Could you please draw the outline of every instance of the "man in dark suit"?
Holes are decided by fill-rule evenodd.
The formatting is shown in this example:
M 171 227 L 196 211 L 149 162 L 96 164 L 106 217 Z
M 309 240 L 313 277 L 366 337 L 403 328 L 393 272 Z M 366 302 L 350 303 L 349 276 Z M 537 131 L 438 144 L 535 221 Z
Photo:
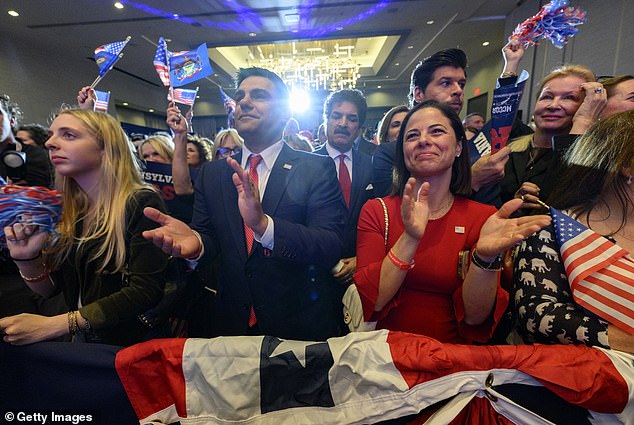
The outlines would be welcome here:
M 345 217 L 345 206 L 332 161 L 320 156 L 293 150 L 282 142 L 282 131 L 290 116 L 287 87 L 276 74 L 261 68 L 240 69 L 237 78 L 235 121 L 236 128 L 245 141 L 242 152 L 229 159 L 205 164 L 199 172 L 195 185 L 195 201 L 191 227 L 151 209 L 146 209 L 146 215 L 163 226 L 144 235 L 167 253 L 184 258 L 205 261 L 218 257 L 220 261 L 216 298 L 212 310 L 212 335 L 270 335 L 289 339 L 322 340 L 342 333 L 341 287 L 332 278 L 330 271 L 340 258 Z M 167 115 L 170 127 L 181 125 L 182 116 L 173 113 Z
M 366 116 L 367 106 L 365 98 L 359 90 L 346 89 L 334 92 L 329 95 L 324 104 L 324 119 L 326 123 L 327 142 L 316 153 L 329 156 L 335 163 L 338 178 L 348 209 L 344 238 L 344 246 L 343 255 L 333 272 L 336 279 L 343 283 L 350 282 L 356 269 L 356 244 L 357 224 L 361 208 L 369 198 L 373 197 L 372 182 L 372 160 L 371 156 L 361 151 L 354 143 L 359 136 Z

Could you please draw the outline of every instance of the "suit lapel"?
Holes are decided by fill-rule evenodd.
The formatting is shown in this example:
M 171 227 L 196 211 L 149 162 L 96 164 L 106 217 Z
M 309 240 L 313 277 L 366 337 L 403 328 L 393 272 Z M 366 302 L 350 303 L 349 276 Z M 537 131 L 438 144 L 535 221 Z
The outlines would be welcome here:
M 265 213 L 270 215 L 274 214 L 282 196 L 285 191 L 290 179 L 296 170 L 297 160 L 297 156 L 293 154 L 295 152 L 284 143 L 283 147 L 277 159 L 273 165 L 262 201 L 262 206 Z
M 239 209 L 237 191 L 233 182 L 232 177 L 234 170 L 225 162 L 222 171 L 220 188 L 222 189 L 225 213 L 227 217 L 227 221 L 242 262 L 247 260 L 246 244 L 243 221 Z M 240 153 L 233 158 L 240 163 L 241 159 Z
M 368 197 L 366 194 L 366 189 L 371 179 L 371 159 L 363 154 L 356 150 L 353 150 L 352 183 L 351 201 L 349 210 L 353 210 L 358 202 L 364 202 Z

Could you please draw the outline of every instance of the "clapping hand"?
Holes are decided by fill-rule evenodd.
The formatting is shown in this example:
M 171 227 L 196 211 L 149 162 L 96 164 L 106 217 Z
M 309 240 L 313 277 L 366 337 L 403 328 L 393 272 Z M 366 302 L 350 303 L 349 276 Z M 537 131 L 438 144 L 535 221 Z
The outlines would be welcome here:
M 538 215 L 524 216 L 517 218 L 509 218 L 514 212 L 522 206 L 522 199 L 515 198 L 507 202 L 494 214 L 489 217 L 481 229 L 479 238 L 477 244 L 477 251 L 479 256 L 485 260 L 492 259 L 544 227 L 551 223 L 551 217 L 548 215 Z

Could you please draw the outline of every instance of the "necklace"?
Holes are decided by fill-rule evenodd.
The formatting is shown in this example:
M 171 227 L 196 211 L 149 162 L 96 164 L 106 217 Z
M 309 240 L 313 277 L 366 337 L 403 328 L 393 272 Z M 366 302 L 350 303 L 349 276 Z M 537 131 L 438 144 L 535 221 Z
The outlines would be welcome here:
M 444 205 L 439 208 L 435 210 L 431 210 L 429 214 L 429 220 L 434 220 L 442 217 L 448 212 L 452 205 L 454 200 L 454 196 L 452 195 L 451 194 L 448 200 Z

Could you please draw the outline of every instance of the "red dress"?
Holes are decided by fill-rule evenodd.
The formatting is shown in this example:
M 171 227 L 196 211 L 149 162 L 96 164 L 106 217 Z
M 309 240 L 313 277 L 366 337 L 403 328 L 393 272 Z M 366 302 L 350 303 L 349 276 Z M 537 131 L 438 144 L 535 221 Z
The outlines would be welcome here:
M 494 207 L 482 204 L 457 196 L 450 210 L 445 216 L 435 220 L 430 220 L 415 255 L 415 268 L 409 271 L 400 289 L 394 297 L 381 311 L 375 312 L 374 307 L 378 294 L 380 270 L 387 251 L 394 245 L 404 231 L 401 215 L 401 197 L 384 197 L 389 217 L 389 229 L 387 250 L 384 243 L 385 222 L 383 207 L 378 199 L 369 200 L 362 209 L 358 224 L 357 257 L 357 269 L 355 280 L 363 303 L 365 320 L 378 321 L 377 328 L 395 330 L 430 336 L 442 342 L 469 344 L 474 341 L 485 342 L 489 339 L 508 303 L 508 293 L 498 285 L 497 300 L 490 318 L 480 325 L 472 326 L 464 323 L 464 304 L 462 298 L 462 281 L 458 275 L 458 257 L 461 250 L 471 250 L 477 241 L 483 224 L 496 211 Z

